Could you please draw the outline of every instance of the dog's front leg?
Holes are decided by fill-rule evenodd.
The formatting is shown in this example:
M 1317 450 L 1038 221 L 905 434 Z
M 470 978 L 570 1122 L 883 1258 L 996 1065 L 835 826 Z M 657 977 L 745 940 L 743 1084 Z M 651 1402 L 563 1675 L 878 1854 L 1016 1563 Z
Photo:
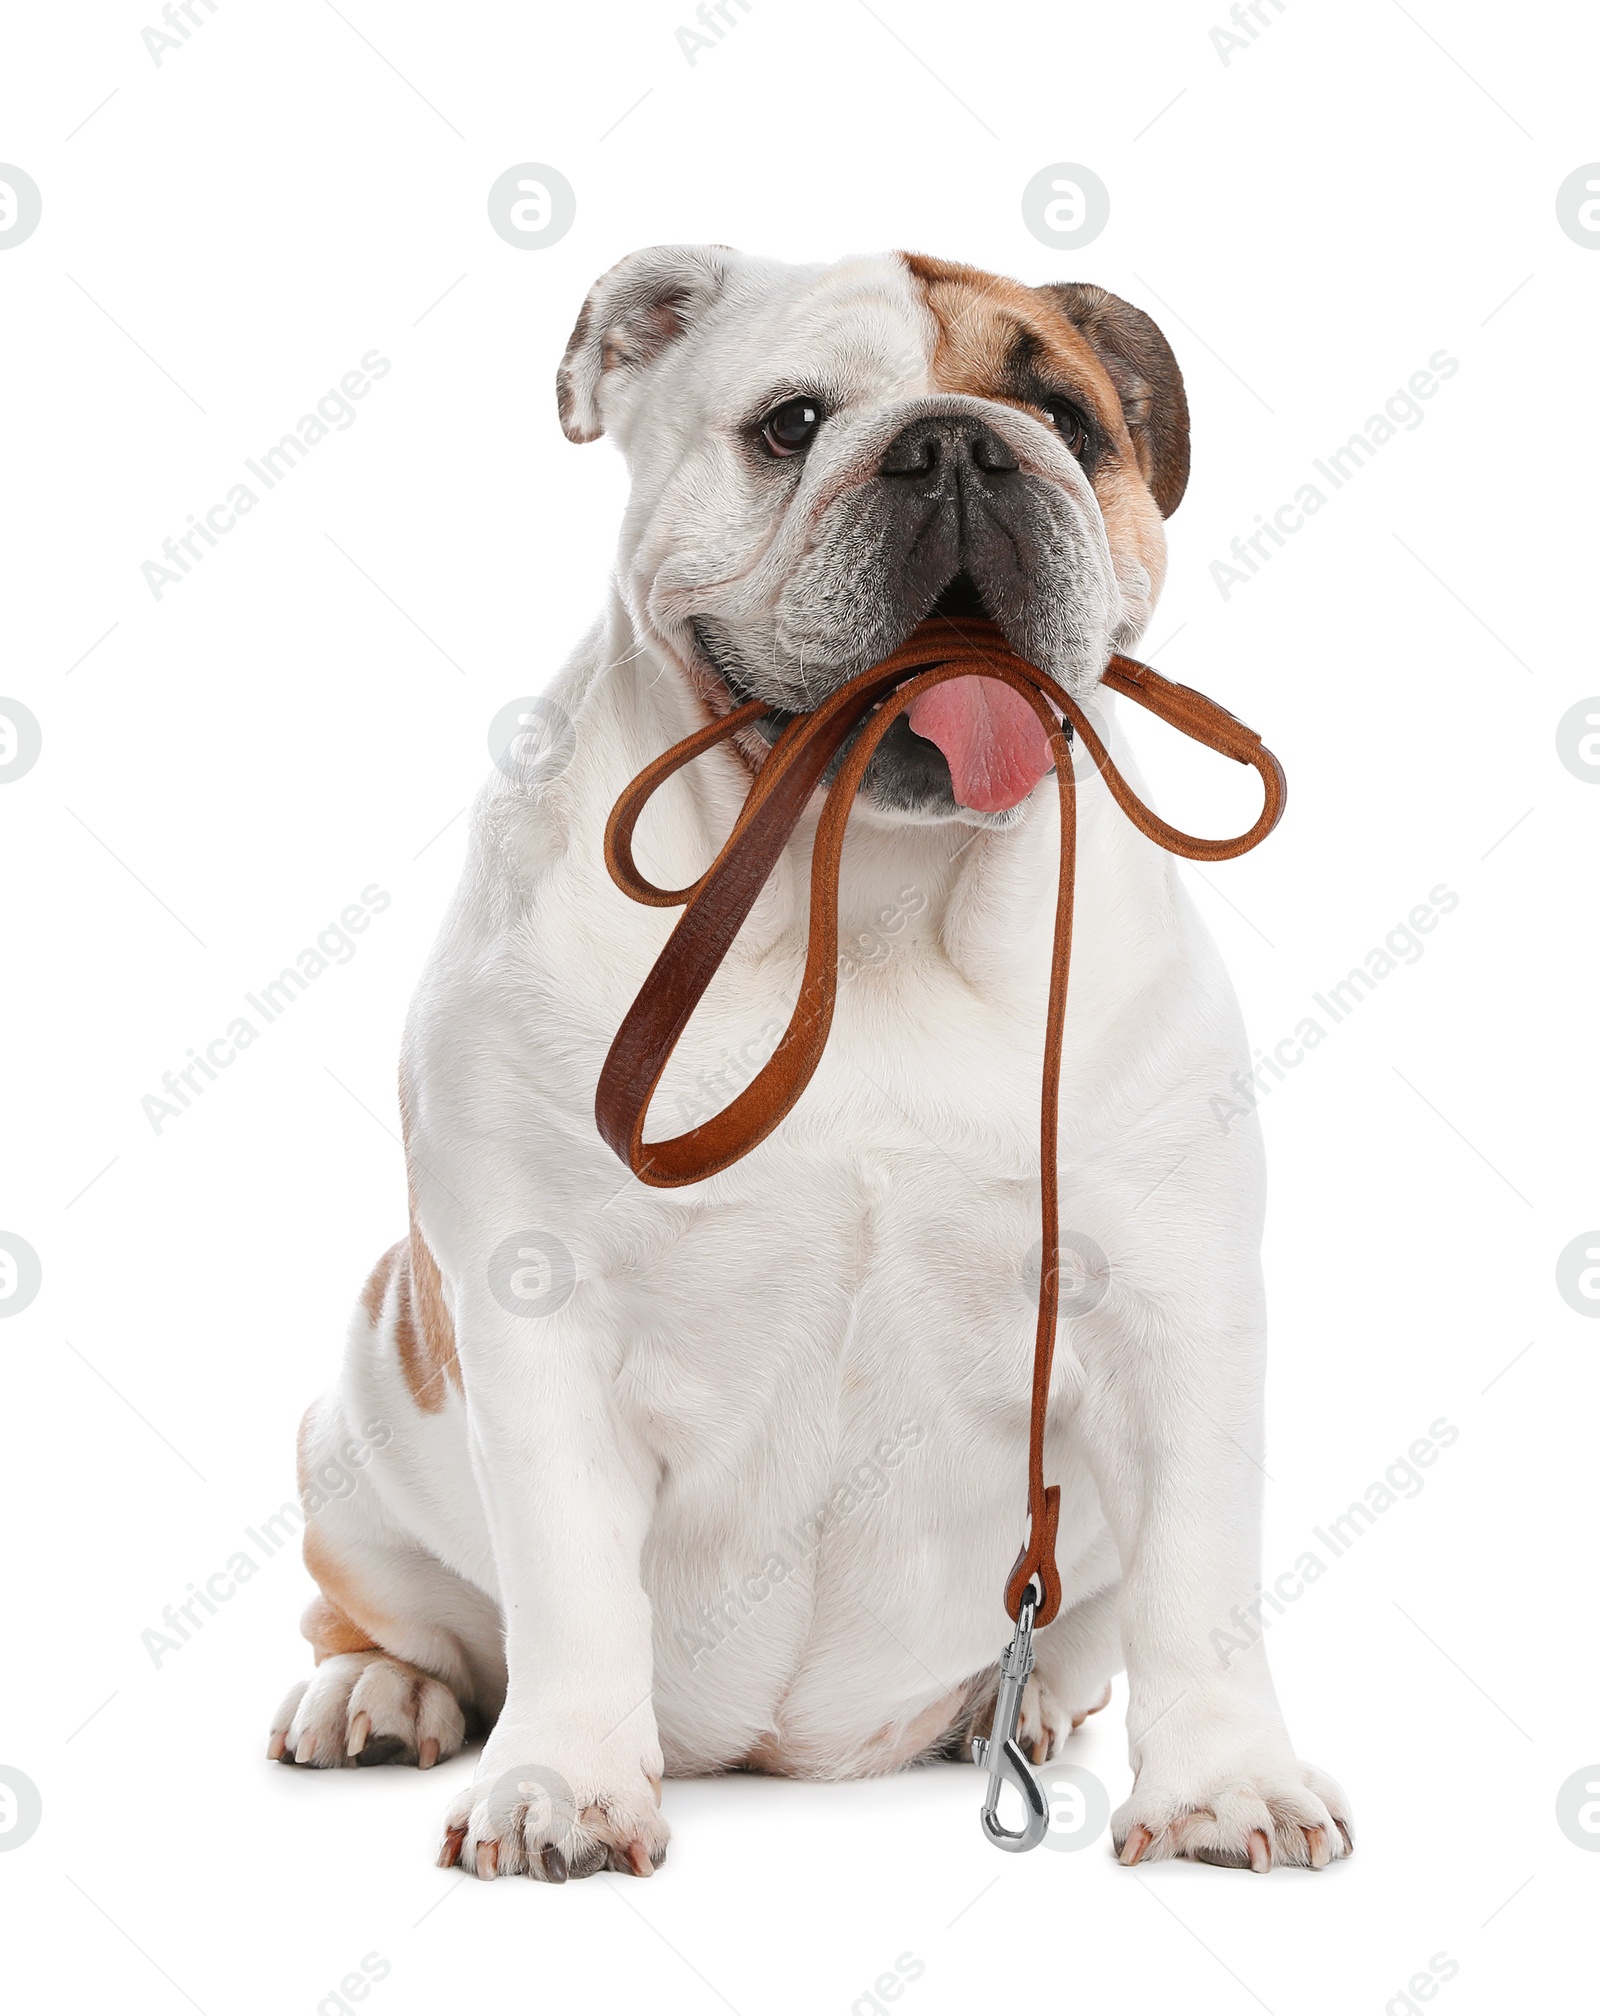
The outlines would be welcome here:
M 1119 1618 L 1129 1682 L 1129 1747 L 1135 1787 L 1113 1818 L 1113 1843 L 1123 1863 L 1177 1856 L 1260 1870 L 1278 1861 L 1319 1867 L 1351 1850 L 1349 1807 L 1335 1782 L 1296 1758 L 1270 1678 L 1262 1638 L 1259 1574 L 1264 1317 L 1258 1265 L 1242 1251 L 1203 1287 L 1168 1274 L 1150 1299 L 1102 1305 L 1080 1346 L 1087 1376 L 1080 1427 L 1124 1566 Z M 1167 1254 L 1193 1252 L 1176 1236 L 1166 1242 Z
M 612 1338 L 575 1314 L 583 1295 L 552 1315 L 509 1316 L 492 1297 L 469 1290 L 458 1300 L 457 1321 L 475 1478 L 488 1522 L 506 1634 L 508 1696 L 472 1787 L 456 1801 L 447 1819 L 443 1863 L 459 1861 L 483 1876 L 520 1872 L 557 1882 L 605 1868 L 648 1876 L 664 1857 L 669 1830 L 659 1810 L 662 1762 L 652 1704 L 651 1614 L 639 1564 L 655 1496 L 656 1466 L 622 1416 L 614 1398 L 622 1354 Z

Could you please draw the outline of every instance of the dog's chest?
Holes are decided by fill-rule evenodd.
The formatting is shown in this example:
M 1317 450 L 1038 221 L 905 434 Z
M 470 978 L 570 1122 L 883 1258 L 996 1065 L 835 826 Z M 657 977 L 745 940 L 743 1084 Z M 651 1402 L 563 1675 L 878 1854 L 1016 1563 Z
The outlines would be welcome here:
M 810 1769 L 832 1743 L 869 1742 L 873 1730 L 838 1726 L 838 1703 L 857 1698 L 876 1729 L 886 1701 L 924 1699 L 930 1670 L 958 1683 L 993 1657 L 997 1589 L 1020 1541 L 1038 1246 L 1038 1060 L 1006 1027 L 973 1028 L 920 1054 L 847 1025 L 837 1030 L 823 1069 L 782 1131 L 705 1195 L 674 1193 L 660 1207 L 677 1218 L 670 1237 L 616 1292 L 626 1300 L 628 1346 L 617 1394 L 654 1456 L 660 1479 L 644 1574 L 656 1608 L 658 1681 L 666 1724 L 676 1699 L 695 1703 L 685 1721 L 714 1742 L 694 1763 L 733 1762 L 755 1733 L 775 1727 Z M 830 1702 L 835 1725 L 807 1733 L 805 1701 L 814 1692 Z
M 541 986 L 507 986 L 508 999 L 537 999 L 498 1078 L 547 1088 L 552 1123 L 538 1116 L 524 1171 L 572 1231 L 596 1341 L 651 1509 L 640 1569 L 654 1617 L 656 1710 L 672 1770 L 714 1769 L 746 1759 L 818 1773 L 886 1767 L 936 1683 L 958 1711 L 962 1686 L 995 1659 L 1000 1589 L 1022 1538 L 1039 1235 L 1039 1111 L 1054 871 L 1042 832 L 990 860 L 974 842 L 958 893 L 922 868 L 878 875 L 884 901 L 849 913 L 835 1021 L 818 1070 L 793 1110 L 754 1152 L 709 1182 L 674 1191 L 618 1183 L 574 1087 L 570 1056 L 594 1029 L 615 1029 L 654 951 L 629 939 L 586 966 L 576 900 L 563 918 L 552 903 L 523 942 L 559 951 Z M 800 990 L 801 899 L 784 916 L 780 891 L 768 930 L 752 915 L 753 952 L 728 962 L 697 1012 L 653 1104 L 647 1139 L 691 1130 L 749 1085 L 782 1035 Z M 1090 869 L 1081 882 L 1064 1092 L 1080 1069 L 1102 1078 L 1106 1042 L 1143 977 L 1124 950 L 1129 918 L 1148 909 Z M 1118 1138 L 1090 1139 L 1076 1122 L 1063 1135 L 1074 1178 L 1092 1189 L 1119 1160 Z M 1087 1477 L 1061 1508 L 1067 1554 L 1094 1543 L 1104 1524 Z M 455 1045 L 441 1067 L 492 1053 Z
M 655 1226 L 612 1284 L 630 1302 L 635 1357 L 654 1360 L 652 1387 L 691 1395 L 688 1409 L 660 1405 L 655 1421 L 681 1414 L 685 1431 L 706 1425 L 691 1398 L 703 1380 L 713 1382 L 736 1418 L 789 1390 L 806 1397 L 803 1422 L 778 1409 L 766 1432 L 799 1440 L 824 1428 L 841 1437 L 882 1408 L 899 1410 L 907 1392 L 932 1390 L 960 1375 L 960 1405 L 1008 1410 L 1029 1344 L 1039 1230 L 1038 1146 L 1039 1048 L 1015 1018 L 931 985 L 885 999 L 842 997 L 828 1053 L 795 1110 L 751 1157 L 704 1186 L 637 1200 Z M 739 1086 L 713 1083 L 708 1088 L 720 1105 Z

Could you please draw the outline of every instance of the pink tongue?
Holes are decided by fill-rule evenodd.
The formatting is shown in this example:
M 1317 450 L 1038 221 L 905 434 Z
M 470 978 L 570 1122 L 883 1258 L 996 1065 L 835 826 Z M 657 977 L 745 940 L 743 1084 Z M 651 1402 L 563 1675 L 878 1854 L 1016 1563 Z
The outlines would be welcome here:
M 1053 766 L 1053 754 L 1043 726 L 1023 696 L 1004 682 L 975 675 L 964 675 L 932 687 L 913 703 L 907 715 L 911 730 L 936 744 L 948 761 L 957 803 L 986 813 L 1007 810 L 1019 803 Z

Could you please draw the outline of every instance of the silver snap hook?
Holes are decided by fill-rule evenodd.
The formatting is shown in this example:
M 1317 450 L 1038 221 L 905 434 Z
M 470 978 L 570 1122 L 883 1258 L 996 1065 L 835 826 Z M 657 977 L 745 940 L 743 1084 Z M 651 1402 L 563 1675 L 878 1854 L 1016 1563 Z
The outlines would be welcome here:
M 1049 1812 L 1041 1786 L 1016 1741 L 1024 1690 L 1033 1666 L 1032 1629 L 1038 1600 L 1032 1583 L 1022 1597 L 1015 1630 L 999 1664 L 1001 1675 L 991 1737 L 973 1739 L 973 1762 L 990 1773 L 981 1815 L 982 1830 L 992 1844 L 1007 1852 L 1025 1852 L 1039 1845 L 1048 1830 Z M 998 1804 L 1003 1781 L 1009 1780 L 1024 1801 L 1024 1823 L 1021 1829 L 1008 1829 L 999 1819 Z

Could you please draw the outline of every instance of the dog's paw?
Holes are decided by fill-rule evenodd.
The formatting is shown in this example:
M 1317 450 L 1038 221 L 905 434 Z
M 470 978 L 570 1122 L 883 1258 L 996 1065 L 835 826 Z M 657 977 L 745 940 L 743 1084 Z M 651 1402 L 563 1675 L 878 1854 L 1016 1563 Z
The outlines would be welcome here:
M 637 1766 L 620 1772 L 568 1760 L 557 1765 L 527 1765 L 497 1772 L 486 1756 L 484 1772 L 451 1804 L 438 1861 L 440 1867 L 460 1866 L 482 1878 L 521 1874 L 556 1884 L 604 1870 L 647 1877 L 661 1866 L 671 1833 L 660 1811 L 661 1779 Z
M 1111 1686 L 1107 1682 L 1093 1700 L 1074 1699 L 1054 1686 L 1036 1669 L 1026 1684 L 1019 1714 L 1017 1740 L 1025 1755 L 1037 1766 L 1060 1755 L 1069 1735 L 1111 1702 Z M 998 1669 L 986 1675 L 966 1708 L 930 1755 L 969 1762 L 973 1737 L 992 1737 L 998 1687 Z
M 378 1651 L 333 1655 L 318 1665 L 310 1680 L 291 1690 L 274 1719 L 267 1753 L 271 1760 L 323 1768 L 403 1762 L 426 1768 L 459 1752 L 465 1738 L 463 1710 L 447 1686 L 417 1668 Z
M 1276 1863 L 1318 1869 L 1353 1853 L 1354 1843 L 1348 1803 L 1337 1784 L 1314 1767 L 1296 1761 L 1285 1767 L 1225 1778 L 1201 1788 L 1178 1788 L 1138 1779 L 1129 1800 L 1112 1816 L 1112 1841 L 1119 1861 L 1126 1866 L 1179 1857 L 1264 1873 Z
M 1093 1714 L 1105 1708 L 1112 1698 L 1109 1682 L 1099 1697 L 1087 1705 L 1075 1704 L 1043 1683 L 1036 1671 L 1026 1683 L 1019 1716 L 1018 1741 L 1025 1754 L 1038 1766 L 1059 1755 L 1068 1736 Z

